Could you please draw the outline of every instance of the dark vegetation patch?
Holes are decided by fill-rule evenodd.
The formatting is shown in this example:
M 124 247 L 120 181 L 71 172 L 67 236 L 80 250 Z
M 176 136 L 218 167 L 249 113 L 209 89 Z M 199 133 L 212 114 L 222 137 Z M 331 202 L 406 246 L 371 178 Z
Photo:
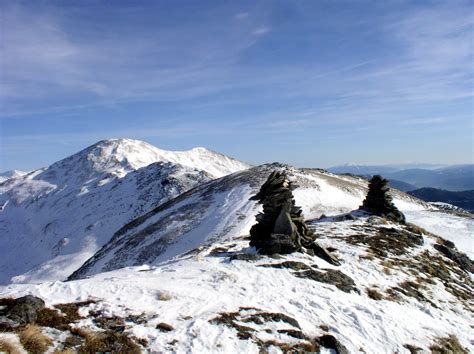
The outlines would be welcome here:
M 366 292 L 369 297 L 370 298 L 374 300 L 382 300 L 383 298 L 383 296 L 377 289 L 373 288 L 368 288 L 367 287 Z
M 388 296 L 389 294 L 388 299 L 395 301 L 401 301 L 401 294 L 410 297 L 414 298 L 421 302 L 426 302 L 433 306 L 433 307 L 438 308 L 438 306 L 428 299 L 425 295 L 421 290 L 425 288 L 423 285 L 418 282 L 410 281 L 405 281 L 398 284 L 398 286 L 387 289 Z
M 55 309 L 47 308 L 45 307 L 37 311 L 37 318 L 35 322 L 39 326 L 55 328 L 63 331 L 68 329 L 70 324 L 75 322 L 83 318 L 79 313 L 79 309 L 84 306 L 86 306 L 97 302 L 92 300 L 91 300 L 81 302 L 60 304 L 54 306 Z
M 433 354 L 449 354 L 453 353 L 460 354 L 467 354 L 470 352 L 460 344 L 458 338 L 454 335 L 450 335 L 442 338 L 438 338 L 434 344 L 430 346 L 430 349 Z
M 428 250 L 414 255 L 409 259 L 389 259 L 384 261 L 383 265 L 389 269 L 397 269 L 413 276 L 413 279 L 402 283 L 397 287 L 388 290 L 390 300 L 400 300 L 400 294 L 408 296 L 414 297 L 420 300 L 429 302 L 423 292 L 431 285 L 437 282 L 443 284 L 445 290 L 457 298 L 464 306 L 469 311 L 474 312 L 472 305 L 474 298 L 474 283 L 468 273 L 462 270 L 458 264 L 446 258 L 439 254 L 431 253 Z
M 209 323 L 223 325 L 235 329 L 237 332 L 237 337 L 241 339 L 247 339 L 252 338 L 252 334 L 255 330 L 253 328 L 239 324 L 238 319 L 241 312 L 231 312 L 227 313 L 221 313 L 216 317 L 208 321 L 211 322 Z
M 411 249 L 423 245 L 423 235 L 406 230 L 408 229 L 388 228 L 384 227 L 375 229 L 369 226 L 367 231 L 359 234 L 343 237 L 343 240 L 348 243 L 356 246 L 361 245 L 367 246 L 370 255 L 379 258 L 384 259 L 390 255 L 400 256 L 406 254 L 410 248 Z
M 410 353 L 411 354 L 416 354 L 421 351 L 422 351 L 422 348 L 420 348 L 416 346 L 408 344 L 405 344 L 404 346 Z
M 36 324 L 43 327 L 48 327 L 55 328 L 59 330 L 67 330 L 71 321 L 57 310 L 48 308 L 42 308 L 37 313 L 37 317 Z
M 312 269 L 310 270 L 303 271 L 292 273 L 297 277 L 310 279 L 315 281 L 333 285 L 337 287 L 340 290 L 348 293 L 352 291 L 359 292 L 355 284 L 354 280 L 345 274 L 338 270 L 329 269 L 322 271 Z
M 208 321 L 211 323 L 226 326 L 235 330 L 239 339 L 246 340 L 251 340 L 258 345 L 260 349 L 260 353 L 268 353 L 271 347 L 277 347 L 285 353 L 296 353 L 319 352 L 322 347 L 333 350 L 337 353 L 346 354 L 348 353 L 347 349 L 334 337 L 328 334 L 314 338 L 309 336 L 302 332 L 299 323 L 293 318 L 285 314 L 265 312 L 253 307 L 240 307 L 238 311 L 232 312 L 222 313 Z M 273 333 L 287 335 L 295 340 L 291 342 L 285 342 L 275 339 L 263 340 L 259 338 L 258 334 L 264 331 L 267 335 Z M 277 322 L 294 327 L 274 330 L 264 326 L 267 322 Z M 246 313 L 246 311 L 253 311 L 253 313 Z M 251 323 L 255 326 L 246 326 Z
M 302 262 L 290 261 L 284 261 L 286 262 L 258 265 L 262 267 L 268 267 L 280 269 L 289 269 L 293 271 L 292 274 L 297 277 L 310 279 L 319 282 L 334 285 L 340 290 L 346 292 L 354 291 L 358 292 L 358 290 L 353 279 L 338 270 L 328 269 L 321 270 L 315 269 L 318 266 L 310 266 Z
M 243 261 L 256 261 L 266 257 L 265 256 L 257 254 L 243 253 L 237 253 L 239 254 L 234 254 L 230 256 L 229 260 L 232 261 L 236 260 Z
M 294 271 L 308 270 L 312 270 L 313 268 L 317 268 L 317 266 L 316 265 L 310 266 L 302 262 L 292 261 L 287 261 L 279 263 L 264 264 L 258 265 L 261 267 L 265 267 L 281 269 L 290 269 Z
M 31 353 L 44 353 L 52 344 L 51 339 L 42 333 L 42 327 L 49 327 L 70 333 L 59 346 L 58 352 L 68 352 L 91 353 L 103 352 L 122 353 L 140 353 L 140 348 L 137 343 L 146 344 L 143 340 L 134 339 L 123 333 L 126 324 L 122 318 L 105 316 L 100 312 L 90 312 L 93 322 L 103 330 L 99 332 L 73 327 L 72 324 L 83 318 L 79 313 L 80 308 L 96 301 L 89 301 L 56 305 L 52 308 L 44 307 L 44 301 L 33 296 L 26 296 L 16 299 L 6 298 L 0 300 L 0 324 L 4 323 L 2 330 L 18 334 L 22 345 Z
M 82 318 L 79 314 L 79 308 L 87 306 L 91 304 L 97 303 L 97 301 L 93 300 L 85 300 L 87 301 L 68 303 L 60 304 L 53 306 L 56 308 L 60 310 L 71 322 L 79 320 Z
M 116 316 L 104 316 L 100 314 L 98 314 L 98 315 L 94 317 L 93 322 L 94 324 L 103 329 L 121 333 L 122 332 L 124 332 L 125 328 L 125 322 L 123 318 Z M 90 315 L 94 316 L 94 313 Z
M 80 353 L 112 353 L 135 354 L 141 353 L 141 349 L 135 341 L 124 333 L 119 333 L 110 330 L 103 332 L 83 332 L 85 342 L 76 350 Z
M 261 312 L 249 315 L 244 318 L 241 318 L 240 321 L 247 323 L 254 323 L 260 325 L 262 325 L 268 322 L 283 322 L 291 325 L 297 328 L 301 328 L 298 322 L 293 318 L 287 315 L 280 313 Z

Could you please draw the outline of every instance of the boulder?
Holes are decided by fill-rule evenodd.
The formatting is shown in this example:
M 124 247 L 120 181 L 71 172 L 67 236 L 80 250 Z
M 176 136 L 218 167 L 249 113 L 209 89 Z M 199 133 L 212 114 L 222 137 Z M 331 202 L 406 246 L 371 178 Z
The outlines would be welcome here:
M 33 323 L 37 320 L 37 311 L 45 307 L 45 302 L 41 299 L 37 297 L 31 295 L 27 295 L 22 297 L 15 299 L 10 302 L 6 308 L 2 309 L 0 319 L 0 325 L 8 327 L 19 327 L 17 326 Z

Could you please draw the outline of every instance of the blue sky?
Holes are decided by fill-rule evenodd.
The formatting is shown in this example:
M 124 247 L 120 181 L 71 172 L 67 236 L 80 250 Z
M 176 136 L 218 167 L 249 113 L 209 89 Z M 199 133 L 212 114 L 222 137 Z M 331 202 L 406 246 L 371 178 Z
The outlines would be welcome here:
M 105 138 L 126 137 L 144 140 L 163 149 L 185 150 L 197 146 L 204 146 L 254 164 L 278 161 L 300 166 L 325 167 L 349 162 L 372 164 L 420 162 L 457 164 L 473 163 L 473 2 L 467 1 L 234 1 L 0 1 L 1 40 L 0 45 L 0 170 L 17 169 L 27 170 L 44 166 Z

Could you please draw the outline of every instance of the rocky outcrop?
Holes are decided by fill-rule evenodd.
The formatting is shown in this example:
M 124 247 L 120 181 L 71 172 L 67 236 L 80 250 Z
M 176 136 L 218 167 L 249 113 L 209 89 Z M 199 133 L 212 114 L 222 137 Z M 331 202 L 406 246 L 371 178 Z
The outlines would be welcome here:
M 315 243 L 315 236 L 305 223 L 301 208 L 295 205 L 295 201 L 292 192 L 293 187 L 285 172 L 274 171 L 270 175 L 257 194 L 250 199 L 257 200 L 263 205 L 263 212 L 258 214 L 256 218 L 257 222 L 250 230 L 250 245 L 256 247 L 259 253 L 264 254 L 286 254 L 298 251 L 307 250 L 314 255 L 318 256 L 333 264 L 339 264 L 336 258 L 331 255 L 328 251 Z
M 364 210 L 372 214 L 383 217 L 390 220 L 404 224 L 405 222 L 405 215 L 392 203 L 392 197 L 388 193 L 389 190 L 388 181 L 379 175 L 375 175 L 369 182 L 369 189 L 366 197 L 360 209 Z
M 37 312 L 45 307 L 45 302 L 39 298 L 31 295 L 27 295 L 16 299 L 1 299 L 0 318 L 0 328 L 15 328 L 19 326 L 34 323 L 37 319 Z
M 440 252 L 445 256 L 455 262 L 464 270 L 468 272 L 474 273 L 474 265 L 471 259 L 465 254 L 456 249 L 454 243 L 448 240 L 442 240 L 441 243 L 435 244 L 434 248 Z

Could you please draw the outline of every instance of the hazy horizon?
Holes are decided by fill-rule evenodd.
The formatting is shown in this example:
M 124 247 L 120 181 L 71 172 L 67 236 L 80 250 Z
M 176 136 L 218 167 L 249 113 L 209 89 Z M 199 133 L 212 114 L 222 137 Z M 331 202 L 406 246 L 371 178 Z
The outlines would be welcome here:
M 46 166 L 101 140 L 117 136 L 142 140 L 164 150 L 185 150 L 202 146 L 255 165 L 276 161 L 298 166 L 325 168 L 350 162 L 366 165 L 421 163 L 458 165 L 473 163 L 473 2 L 437 2 L 392 1 L 388 2 L 299 1 L 220 2 L 214 1 L 130 1 L 110 2 L 88 1 L 0 1 L 1 19 L 0 63 L 0 170 L 29 170 Z
M 415 161 L 398 163 L 369 164 L 361 164 L 363 163 L 345 161 L 337 164 L 325 166 L 315 165 L 316 166 L 294 165 L 295 167 L 306 168 L 327 168 L 347 166 L 356 166 L 379 167 L 383 167 L 418 168 L 422 169 L 431 167 L 431 168 L 455 166 L 468 165 L 473 165 L 469 162 L 457 164 L 438 163 L 422 162 Z M 100 142 L 101 141 L 96 142 L 96 143 L 83 147 L 72 153 L 53 161 L 48 162 L 44 165 L 25 169 L 20 168 L 0 169 L 0 173 L 10 172 L 15 170 L 24 172 L 28 172 L 47 167 L 56 162 L 68 157 Z M 243 162 L 249 163 L 256 166 L 263 164 L 276 162 L 290 164 L 291 166 L 291 163 L 283 161 L 267 161 L 256 163 L 252 163 L 248 161 L 240 160 Z M 110 138 L 113 139 L 129 139 L 123 137 L 121 138 Z M 159 148 L 161 147 L 157 146 L 155 147 Z M 234 156 L 229 156 L 234 158 Z

